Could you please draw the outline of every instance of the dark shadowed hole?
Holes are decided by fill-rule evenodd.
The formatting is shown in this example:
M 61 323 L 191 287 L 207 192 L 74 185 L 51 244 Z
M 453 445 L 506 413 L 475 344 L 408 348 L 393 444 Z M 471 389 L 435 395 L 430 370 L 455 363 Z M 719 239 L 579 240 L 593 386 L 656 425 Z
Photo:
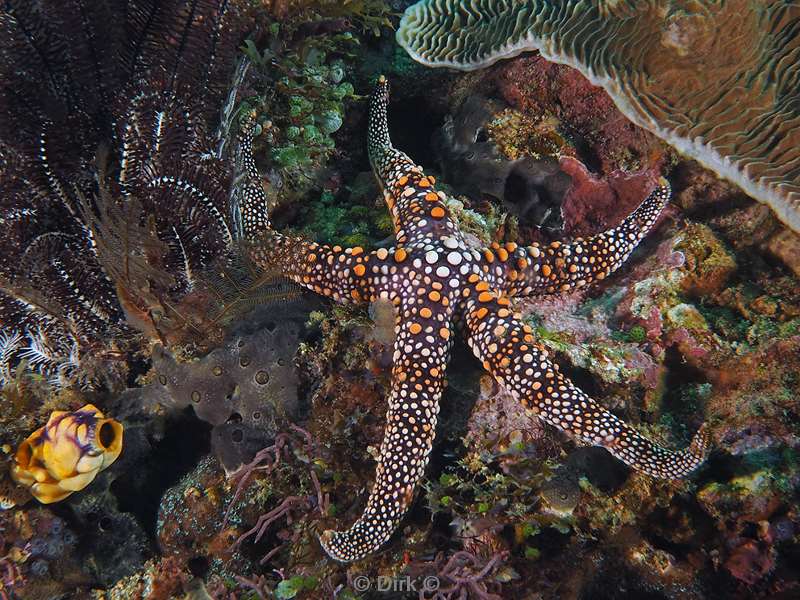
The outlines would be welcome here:
M 588 370 L 572 365 L 571 362 L 562 355 L 558 355 L 557 360 L 563 374 L 570 379 L 576 387 L 578 387 L 588 395 L 596 399 L 602 397 L 602 392 L 595 377 Z
M 111 446 L 115 439 L 115 431 L 113 426 L 110 422 L 105 422 L 100 428 L 98 435 L 101 444 L 105 449 Z
M 672 501 L 671 506 L 659 507 L 646 517 L 641 526 L 643 537 L 649 541 L 656 549 L 665 551 L 681 560 L 688 560 L 691 553 L 696 550 L 697 541 L 709 539 L 715 535 L 716 529 L 716 524 L 713 518 L 701 508 L 699 504 L 691 498 L 683 498 L 676 496 Z M 692 537 L 686 538 L 680 534 L 686 527 L 682 524 L 687 521 L 691 523 Z
M 424 96 L 399 98 L 395 93 L 389 109 L 389 124 L 393 145 L 407 153 L 416 163 L 429 170 L 436 163 L 436 159 L 431 142 L 432 133 L 438 130 L 443 125 L 445 115 L 436 111 L 430 103 L 430 99 Z
M 127 362 L 128 371 L 127 378 L 127 386 L 132 388 L 138 386 L 137 380 L 139 376 L 146 374 L 151 368 L 150 362 L 135 358 L 130 358 Z
M 662 405 L 664 412 L 671 414 L 676 422 L 680 424 L 687 441 L 691 438 L 691 434 L 702 421 L 704 399 L 697 393 L 698 385 L 708 383 L 708 379 L 705 374 L 686 362 L 676 348 L 671 348 L 666 351 L 665 362 L 667 368 L 666 379 L 664 387 L 666 391 Z
M 583 137 L 571 131 L 570 139 L 571 139 L 577 151 L 579 160 L 584 163 L 589 170 L 593 172 L 600 172 L 602 169 L 602 162 L 591 144 Z
M 631 471 L 629 467 L 611 455 L 606 449 L 595 446 L 584 446 L 575 449 L 568 457 L 568 462 L 572 469 L 580 476 L 586 477 L 591 484 L 607 494 L 612 494 L 624 484 Z
M 506 180 L 504 192 L 506 203 L 514 204 L 527 199 L 528 193 L 528 183 L 524 176 L 515 170 L 512 170 Z
M 109 516 L 105 516 L 99 519 L 98 525 L 99 529 L 104 532 L 107 532 L 111 530 L 113 526 L 113 521 Z
M 197 418 L 192 409 L 188 408 L 167 420 L 162 438 L 151 440 L 152 450 L 136 469 L 137 477 L 119 477 L 111 484 L 111 491 L 117 499 L 120 510 L 134 515 L 148 535 L 155 539 L 157 516 L 160 502 L 165 492 L 196 466 L 201 458 L 210 452 L 210 439 L 211 425 Z
M 205 578 L 208 573 L 210 566 L 208 558 L 204 556 L 198 556 L 188 560 L 188 567 L 190 572 L 196 577 L 201 578 Z
M 241 423 L 243 419 L 242 418 L 241 414 L 237 412 L 233 412 L 227 420 L 227 423 Z
M 231 438 L 234 443 L 241 443 L 244 437 L 244 432 L 240 429 L 234 429 L 231 434 Z

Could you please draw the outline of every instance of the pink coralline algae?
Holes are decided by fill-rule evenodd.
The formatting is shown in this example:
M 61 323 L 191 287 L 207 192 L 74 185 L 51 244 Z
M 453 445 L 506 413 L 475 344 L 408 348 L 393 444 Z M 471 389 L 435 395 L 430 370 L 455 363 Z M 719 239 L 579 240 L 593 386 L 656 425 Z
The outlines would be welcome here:
M 572 183 L 563 199 L 562 210 L 565 231 L 574 236 L 585 236 L 607 228 L 619 222 L 637 206 L 641 198 L 656 182 L 660 174 L 660 166 L 656 165 L 640 171 L 628 172 L 616 169 L 601 177 L 591 173 L 584 164 L 574 157 L 564 156 L 559 161 L 560 169 L 572 177 Z
M 635 169 L 655 165 L 665 154 L 665 146 L 651 134 L 633 124 L 620 113 L 609 96 L 599 87 L 593 85 L 575 69 L 549 62 L 536 54 L 520 57 L 502 64 L 492 73 L 501 94 L 514 107 L 531 114 L 546 112 L 554 114 L 561 120 L 568 123 L 589 144 L 602 172 L 609 173 L 622 167 Z

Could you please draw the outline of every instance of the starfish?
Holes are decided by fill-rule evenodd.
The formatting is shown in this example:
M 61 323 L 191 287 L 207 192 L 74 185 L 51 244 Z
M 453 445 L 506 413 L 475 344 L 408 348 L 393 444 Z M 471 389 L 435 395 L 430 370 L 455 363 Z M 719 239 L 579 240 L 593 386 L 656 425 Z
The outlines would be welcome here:
M 334 559 L 344 562 L 360 559 L 379 549 L 397 528 L 411 502 L 431 451 L 454 331 L 459 329 L 482 366 L 531 413 L 586 443 L 604 447 L 628 465 L 658 478 L 679 478 L 693 471 L 704 459 L 708 443 L 702 427 L 686 451 L 671 451 L 655 444 L 587 396 L 559 371 L 548 351 L 535 340 L 532 329 L 512 312 L 510 297 L 564 293 L 603 279 L 620 266 L 652 227 L 671 196 L 666 179 L 619 226 L 587 239 L 527 246 L 508 243 L 479 250 L 469 247 L 446 203 L 446 195 L 434 189 L 435 180 L 390 143 L 387 118 L 389 83 L 381 76 L 371 100 L 368 128 L 368 155 L 393 219 L 396 246 L 365 252 L 363 248 L 322 245 L 272 231 L 251 151 L 253 127 L 245 127 L 242 143 L 249 179 L 242 203 L 242 219 L 251 258 L 261 266 L 279 266 L 287 276 L 303 286 L 339 302 L 360 303 L 388 299 L 397 310 L 390 398 L 375 482 L 362 515 L 347 531 L 325 530 L 319 538 L 324 549 Z

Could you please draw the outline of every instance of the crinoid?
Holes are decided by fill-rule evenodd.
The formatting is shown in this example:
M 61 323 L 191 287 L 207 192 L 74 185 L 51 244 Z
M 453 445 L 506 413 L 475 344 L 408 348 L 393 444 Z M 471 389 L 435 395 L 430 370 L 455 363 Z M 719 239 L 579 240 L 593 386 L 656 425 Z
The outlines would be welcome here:
M 236 210 L 229 198 L 235 170 L 219 151 L 220 111 L 229 96 L 238 45 L 253 25 L 251 3 L 243 1 L 197 0 L 186 2 L 139 0 L 95 4 L 80 0 L 8 1 L 0 9 L 0 75 L 4 83 L 0 95 L 0 223 L 5 231 L 0 242 L 0 326 L 4 339 L 2 360 L 5 367 L 25 357 L 32 367 L 62 385 L 81 377 L 86 384 L 97 378 L 86 374 L 86 357 L 111 358 L 137 330 L 160 340 L 175 341 L 208 325 L 205 315 L 225 314 L 225 294 L 206 290 L 205 277 L 229 261 L 238 239 Z

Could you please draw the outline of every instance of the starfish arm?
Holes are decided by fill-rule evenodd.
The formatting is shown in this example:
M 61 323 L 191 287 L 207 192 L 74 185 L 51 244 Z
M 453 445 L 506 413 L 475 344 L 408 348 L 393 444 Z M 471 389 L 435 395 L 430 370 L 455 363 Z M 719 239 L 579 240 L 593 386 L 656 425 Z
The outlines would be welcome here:
M 386 426 L 376 473 L 376 479 L 362 516 L 346 531 L 327 530 L 320 537 L 321 544 L 329 555 L 336 560 L 347 562 L 360 559 L 375 551 L 390 538 L 411 503 L 416 485 L 423 474 L 433 443 L 440 400 L 444 386 L 444 373 L 450 350 L 450 312 L 439 304 L 427 301 L 412 304 L 416 299 L 400 306 L 394 349 L 394 363 Z
M 589 444 L 605 447 L 613 455 L 630 466 L 655 477 L 670 479 L 686 476 L 700 465 L 704 460 L 709 443 L 702 427 L 688 449 L 683 451 L 671 451 L 654 443 L 591 399 L 558 370 L 558 366 L 550 360 L 547 350 L 535 342 L 531 329 L 513 317 L 508 309 L 484 295 L 485 302 L 469 300 L 465 311 L 468 342 L 474 353 L 497 381 L 528 409 L 545 421 Z
M 654 225 L 670 197 L 670 187 L 666 179 L 661 178 L 659 185 L 620 225 L 587 239 L 579 238 L 570 243 L 555 242 L 546 246 L 537 245 L 522 247 L 512 243 L 502 246 L 496 245 L 484 251 L 484 264 L 489 263 L 488 273 L 497 283 L 497 288 L 509 295 L 538 295 L 563 293 L 603 279 L 622 265 Z
M 389 83 L 382 75 L 371 98 L 368 128 L 368 152 L 373 171 L 383 190 L 385 200 L 392 217 L 398 245 L 412 244 L 420 240 L 446 236 L 461 237 L 445 203 L 446 195 L 434 190 L 435 178 L 424 175 L 422 168 L 417 165 L 404 153 L 394 148 L 389 135 L 387 112 L 389 97 Z
M 238 139 L 238 147 L 243 170 L 243 185 L 233 209 L 234 216 L 244 239 L 254 239 L 271 228 L 268 210 L 267 198 L 263 188 L 253 155 L 253 144 L 257 125 L 254 110 L 247 117 L 241 127 Z
M 342 303 L 370 302 L 376 298 L 379 291 L 377 278 L 374 274 L 375 268 L 383 262 L 379 257 L 381 252 L 365 253 L 361 247 L 343 248 L 337 245 L 331 246 L 308 241 L 297 237 L 284 235 L 268 229 L 258 239 L 247 243 L 249 257 L 257 265 L 265 269 L 276 269 L 281 271 L 285 276 L 308 289 Z
M 238 141 L 244 173 L 242 186 L 234 212 L 244 238 L 247 251 L 253 262 L 265 269 L 278 269 L 287 277 L 299 284 L 338 302 L 368 302 L 375 298 L 375 290 L 373 286 L 373 266 L 380 262 L 376 253 L 365 254 L 362 247 L 345 248 L 319 244 L 279 233 L 272 229 L 267 208 L 267 200 L 253 156 L 252 146 L 256 128 L 255 112 L 249 114 L 242 126 Z

